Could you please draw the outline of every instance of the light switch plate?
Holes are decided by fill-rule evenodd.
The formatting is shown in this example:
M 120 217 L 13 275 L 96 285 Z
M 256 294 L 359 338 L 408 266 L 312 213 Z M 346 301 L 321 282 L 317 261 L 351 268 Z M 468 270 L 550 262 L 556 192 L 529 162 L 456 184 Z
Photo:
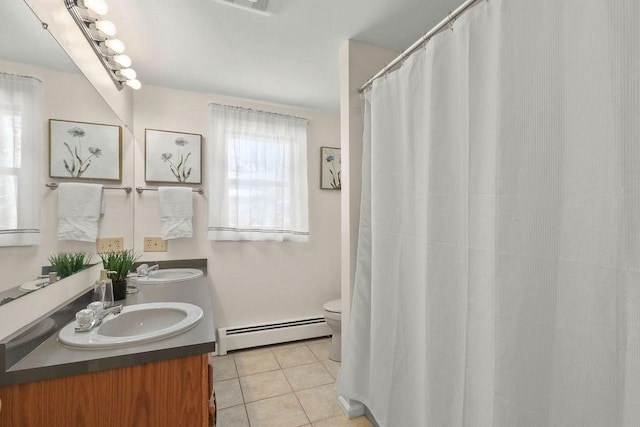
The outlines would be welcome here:
M 143 252 L 167 252 L 167 241 L 163 240 L 159 237 L 144 237 L 144 241 Z
M 101 237 L 96 239 L 96 253 L 116 252 L 124 250 L 123 237 Z

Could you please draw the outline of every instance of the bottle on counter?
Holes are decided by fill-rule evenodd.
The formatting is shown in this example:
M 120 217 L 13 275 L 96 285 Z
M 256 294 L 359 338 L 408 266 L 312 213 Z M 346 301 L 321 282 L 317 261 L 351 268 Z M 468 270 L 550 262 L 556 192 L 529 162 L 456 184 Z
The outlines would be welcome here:
M 114 301 L 113 286 L 112 281 L 107 275 L 108 271 L 104 269 L 100 271 L 100 279 L 95 282 L 94 289 L 94 300 L 102 303 L 104 309 L 114 306 Z

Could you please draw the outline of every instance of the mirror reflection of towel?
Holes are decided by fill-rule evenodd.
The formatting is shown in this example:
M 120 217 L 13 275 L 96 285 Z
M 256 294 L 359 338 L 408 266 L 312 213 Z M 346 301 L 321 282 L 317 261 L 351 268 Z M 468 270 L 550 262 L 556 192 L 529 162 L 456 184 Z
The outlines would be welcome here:
M 103 186 L 99 184 L 67 183 L 60 183 L 58 189 L 58 240 L 71 240 L 91 242 L 95 242 L 98 234 L 98 223 L 101 215 L 104 211 L 103 200 Z
M 183 187 L 159 187 L 159 197 L 161 236 L 162 240 L 167 240 L 181 238 L 191 238 L 193 233 L 192 223 L 193 211 L 193 200 L 191 188 Z

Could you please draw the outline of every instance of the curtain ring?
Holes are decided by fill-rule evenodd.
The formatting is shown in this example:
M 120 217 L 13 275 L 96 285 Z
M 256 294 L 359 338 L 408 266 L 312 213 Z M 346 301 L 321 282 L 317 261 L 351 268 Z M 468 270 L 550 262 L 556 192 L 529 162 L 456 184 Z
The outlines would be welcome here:
M 455 19 L 452 17 L 452 13 L 451 11 L 448 15 L 449 20 L 448 25 L 448 29 L 452 31 L 453 31 L 453 27 Z

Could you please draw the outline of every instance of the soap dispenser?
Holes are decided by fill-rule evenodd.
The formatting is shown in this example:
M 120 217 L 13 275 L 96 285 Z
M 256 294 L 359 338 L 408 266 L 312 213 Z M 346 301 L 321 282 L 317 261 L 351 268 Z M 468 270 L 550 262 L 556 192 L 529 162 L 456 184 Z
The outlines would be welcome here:
M 100 273 L 100 279 L 95 282 L 94 289 L 94 300 L 99 301 L 103 304 L 103 308 L 108 308 L 114 306 L 114 300 L 113 287 L 112 280 L 108 278 L 107 274 L 107 270 L 102 269 Z

